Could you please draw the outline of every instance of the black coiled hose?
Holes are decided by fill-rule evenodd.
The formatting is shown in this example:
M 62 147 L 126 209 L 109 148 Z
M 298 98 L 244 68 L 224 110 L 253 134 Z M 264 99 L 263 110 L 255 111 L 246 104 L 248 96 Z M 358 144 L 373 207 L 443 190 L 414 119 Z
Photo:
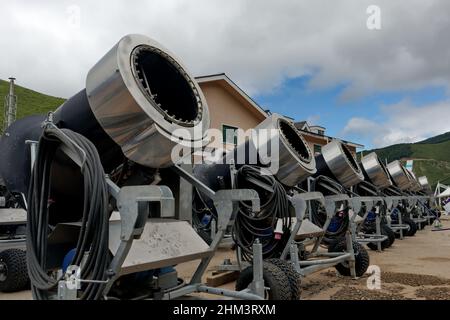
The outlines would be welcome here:
M 372 183 L 365 181 L 363 181 L 356 185 L 355 185 L 352 193 L 356 196 L 364 196 L 373 197 L 380 196 L 381 194 L 380 190 L 374 185 Z
M 323 239 L 323 243 L 330 243 L 344 236 L 349 224 L 349 219 L 348 208 L 344 207 L 343 210 L 338 211 L 332 221 Z M 311 185 L 311 191 L 319 191 L 325 196 L 331 195 L 346 194 L 349 192 L 336 181 L 326 176 L 318 176 Z M 319 227 L 323 227 L 327 218 L 327 215 L 325 210 L 320 203 L 316 201 L 311 201 L 311 212 L 312 210 L 311 218 L 313 223 Z M 333 223 L 339 226 L 334 230 L 331 229 Z
M 374 197 L 379 196 L 381 195 L 380 191 L 376 186 L 371 183 L 366 181 L 363 181 L 353 187 L 353 191 L 349 193 L 353 196 L 357 196 L 356 197 L 360 196 L 365 197 Z M 362 217 L 364 216 L 366 211 L 366 207 L 363 203 L 361 209 L 357 214 Z M 375 206 L 369 209 L 371 210 L 375 210 Z M 367 220 L 366 223 L 368 223 Z
M 109 261 L 108 236 L 108 222 L 109 218 L 108 203 L 108 193 L 105 175 L 97 150 L 91 142 L 81 135 L 66 129 L 59 129 L 55 128 L 45 129 L 39 143 L 39 147 L 30 182 L 28 198 L 27 251 L 27 262 L 33 295 L 34 299 L 50 299 L 50 291 L 56 290 L 59 279 L 50 275 L 46 267 L 47 253 L 47 241 L 50 229 L 48 201 L 50 194 L 50 174 L 53 161 L 58 148 L 63 145 L 80 158 L 84 160 L 80 169 L 84 179 L 84 204 L 80 230 L 76 247 L 76 252 L 70 265 L 81 266 L 81 279 L 103 281 L 107 279 L 106 272 Z M 97 282 L 83 284 L 79 299 L 98 299 L 102 297 L 102 293 L 105 284 Z M 65 205 L 70 206 L 70 202 Z
M 197 232 L 202 238 L 206 243 L 211 244 L 212 240 L 211 236 L 212 220 L 218 221 L 217 212 L 207 202 L 197 188 L 193 188 L 194 195 L 192 205 L 193 212 L 192 217 L 192 224 Z M 206 220 L 204 219 L 206 216 L 210 216 Z
M 244 165 L 237 171 L 235 186 L 237 189 L 242 188 L 249 188 L 257 191 L 261 202 L 260 212 L 253 212 L 251 204 L 247 202 L 240 202 L 238 213 L 233 228 L 232 236 L 235 243 L 241 248 L 243 259 L 249 261 L 252 256 L 252 246 L 256 239 L 260 239 L 263 249 L 263 258 L 278 257 L 281 253 L 286 244 L 289 237 L 291 224 L 289 201 L 285 190 L 282 184 L 269 174 L 262 174 L 261 168 L 256 166 Z M 275 239 L 274 231 L 278 219 L 281 219 L 283 233 L 280 240 Z

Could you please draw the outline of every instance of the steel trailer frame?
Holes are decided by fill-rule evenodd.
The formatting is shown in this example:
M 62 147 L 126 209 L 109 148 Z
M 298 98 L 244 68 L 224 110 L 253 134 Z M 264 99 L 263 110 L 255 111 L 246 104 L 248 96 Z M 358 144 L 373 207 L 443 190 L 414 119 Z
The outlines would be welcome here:
M 372 243 L 376 243 L 377 247 L 377 251 L 382 252 L 381 243 L 388 238 L 386 235 L 382 235 L 381 232 L 380 205 L 381 207 L 384 203 L 382 197 L 376 196 L 371 197 L 361 196 L 354 196 L 350 198 L 352 205 L 352 209 L 353 213 L 350 218 L 350 228 L 351 226 L 353 240 L 358 242 L 362 244 Z M 376 215 L 376 219 L 375 224 L 376 230 L 375 234 L 368 234 L 359 232 L 370 211 L 371 211 L 374 206 L 376 209 L 375 213 Z M 359 212 L 360 212 L 363 205 L 365 206 L 365 210 L 364 214 L 359 221 L 356 221 Z
M 434 196 L 428 195 L 418 195 L 417 197 L 418 203 L 417 207 L 421 212 L 422 217 L 426 219 L 429 226 L 432 224 L 431 219 L 436 218 L 438 218 L 434 215 L 435 214 L 431 215 L 430 214 L 431 209 L 427 206 L 426 201 L 430 201 L 428 202 L 432 204 Z M 420 200 L 424 200 L 423 202 Z
M 354 201 L 355 205 L 364 201 L 373 201 L 368 199 L 356 200 L 352 200 L 347 194 L 341 194 L 325 196 L 319 192 L 309 191 L 304 193 L 296 193 L 288 198 L 295 210 L 295 223 L 291 228 L 290 236 L 281 254 L 280 259 L 287 260 L 287 255 L 290 254 L 291 262 L 298 273 L 304 277 L 310 274 L 336 265 L 343 262 L 348 262 L 350 268 L 351 276 L 356 279 L 355 262 L 354 252 L 352 242 L 354 238 L 352 234 L 352 229 L 349 224 L 348 229 L 345 234 L 347 245 L 347 252 L 327 252 L 319 251 L 321 242 L 332 219 L 338 210 L 337 203 L 344 202 L 351 208 Z M 325 223 L 322 227 L 321 236 L 310 237 L 314 239 L 296 243 L 295 239 L 297 233 L 300 229 L 307 212 L 311 215 L 310 204 L 311 200 L 317 200 L 324 206 L 327 216 Z M 250 264 L 243 260 L 239 246 L 236 251 L 236 264 L 224 263 L 218 266 L 219 271 L 241 271 Z M 314 260 L 298 260 L 299 247 L 304 248 L 312 243 L 313 248 L 308 257 Z M 310 184 L 312 177 L 308 177 L 308 189 L 310 189 Z
M 386 196 L 385 195 L 384 200 L 386 204 L 386 212 L 385 212 L 388 223 L 388 226 L 395 232 L 399 232 L 399 239 L 403 240 L 404 236 L 403 231 L 408 229 L 408 227 L 405 223 L 404 225 L 402 219 L 402 214 L 403 213 L 399 212 L 398 217 L 398 222 L 397 224 L 393 224 L 390 216 L 391 212 L 395 207 L 396 209 L 401 202 L 406 197 L 402 196 Z
M 344 194 L 324 196 L 319 192 L 308 192 L 296 194 L 291 198 L 291 203 L 295 206 L 296 222 L 292 230 L 288 241 L 281 255 L 281 259 L 286 260 L 289 252 L 290 256 L 290 261 L 293 265 L 296 271 L 303 277 L 320 270 L 328 268 L 344 262 L 348 262 L 352 278 L 356 278 L 354 250 L 353 249 L 351 232 L 350 227 L 346 232 L 347 252 L 319 252 L 320 245 L 331 220 L 335 215 L 337 208 L 336 204 L 342 202 L 350 203 L 350 198 Z M 326 211 L 327 218 L 322 229 L 322 235 L 310 237 L 313 239 L 312 243 L 307 239 L 296 243 L 295 238 L 302 225 L 309 203 L 314 200 L 318 201 L 323 205 Z M 298 259 L 299 247 L 303 249 L 307 246 L 313 244 L 313 248 L 305 260 Z M 306 260 L 312 258 L 314 260 Z

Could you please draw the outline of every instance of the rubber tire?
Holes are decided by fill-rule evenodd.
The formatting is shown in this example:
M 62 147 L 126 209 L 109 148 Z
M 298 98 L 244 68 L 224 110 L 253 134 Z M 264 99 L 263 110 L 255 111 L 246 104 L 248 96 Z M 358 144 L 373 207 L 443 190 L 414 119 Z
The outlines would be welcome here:
M 207 231 L 202 229 L 197 229 L 199 230 L 196 230 L 198 235 L 202 238 L 203 242 L 204 240 L 208 246 L 211 245 L 212 241 L 212 239 L 210 235 Z
M 367 243 L 367 247 L 373 251 L 377 251 L 378 249 L 378 247 L 377 243 Z M 381 245 L 381 250 L 384 250 L 386 248 L 384 244 L 382 244 L 386 241 L 383 241 Z
M 417 226 L 416 224 L 411 218 L 407 217 L 402 217 L 402 223 L 404 224 L 408 224 L 410 228 L 404 232 L 404 235 L 409 237 L 414 236 L 417 231 Z
M 381 225 L 381 226 L 385 231 L 387 235 L 389 240 L 389 244 L 387 248 L 391 247 L 395 241 L 396 237 L 395 236 L 395 232 L 386 224 Z
M 367 247 L 371 249 L 372 250 L 376 251 L 378 250 L 378 246 L 377 243 L 373 242 L 375 243 L 367 243 Z M 381 242 L 381 250 L 382 250 L 386 249 L 389 245 L 389 238 Z M 380 232 L 381 230 L 381 235 L 387 235 L 385 230 L 384 230 L 382 226 L 381 225 Z M 376 233 L 375 231 L 374 234 Z
M 381 228 L 381 233 L 382 235 L 386 235 L 388 238 L 381 243 L 381 249 L 383 250 L 387 248 L 391 247 L 395 240 L 395 233 L 390 229 L 388 225 L 383 224 L 379 227 Z M 379 249 L 376 243 L 367 243 L 367 245 L 370 249 L 375 251 Z
M 291 300 L 300 300 L 301 290 L 301 277 L 299 273 L 295 270 L 293 264 L 287 261 L 275 258 L 272 258 L 272 259 L 265 260 L 277 266 L 280 269 L 287 275 L 291 291 Z
M 355 253 L 355 266 L 356 276 L 361 277 L 367 270 L 370 264 L 370 260 L 369 255 L 366 249 L 360 244 L 356 242 L 353 242 L 353 249 Z M 329 252 L 343 252 L 347 250 L 347 243 L 345 239 L 337 243 L 333 246 L 328 249 Z M 338 263 L 340 264 L 335 265 L 335 269 L 343 276 L 351 276 L 350 268 L 342 263 Z
M 427 221 L 423 222 L 419 223 L 418 229 L 419 228 L 421 230 L 423 230 L 427 224 Z
M 25 289 L 28 283 L 29 279 L 27 270 L 26 255 L 25 251 L 18 249 L 8 249 L 0 252 L 0 261 L 6 265 L 7 269 L 7 276 L 4 281 L 0 281 L 0 292 L 14 292 L 19 291 Z
M 269 262 L 265 261 L 263 263 L 263 273 L 264 285 L 270 289 L 269 291 L 268 300 L 291 300 L 292 296 L 290 288 L 290 284 L 287 275 L 279 268 L 275 265 Z M 246 289 L 250 285 L 253 280 L 253 266 L 249 266 L 241 272 L 236 282 L 235 290 L 240 291 Z
M 346 241 L 345 236 L 343 238 L 342 236 L 334 240 L 328 244 L 328 252 L 336 252 L 335 249 L 335 248 L 340 242 L 345 241 Z

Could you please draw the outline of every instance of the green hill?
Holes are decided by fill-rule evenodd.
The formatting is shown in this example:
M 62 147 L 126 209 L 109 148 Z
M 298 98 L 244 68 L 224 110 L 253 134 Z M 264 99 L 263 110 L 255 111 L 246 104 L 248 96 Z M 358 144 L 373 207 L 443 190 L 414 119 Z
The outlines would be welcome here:
M 380 159 L 390 162 L 394 160 L 401 160 L 405 162 L 410 159 L 414 160 L 413 169 L 414 173 L 418 176 L 426 175 L 433 187 L 437 184 L 438 181 L 444 182 L 445 179 L 450 179 L 450 132 L 449 132 L 415 143 L 403 144 L 397 144 L 383 148 L 364 151 L 364 155 L 373 151 L 377 153 Z
M 17 85 L 15 87 L 15 92 L 17 96 L 17 118 L 19 119 L 26 116 L 34 114 L 45 114 L 50 111 L 54 110 L 66 100 L 64 99 L 51 96 L 40 93 Z M 5 97 L 8 93 L 9 89 L 9 82 L 0 79 L 0 106 L 1 110 L 0 115 L 0 132 L 3 126 L 4 110 L 4 101 Z

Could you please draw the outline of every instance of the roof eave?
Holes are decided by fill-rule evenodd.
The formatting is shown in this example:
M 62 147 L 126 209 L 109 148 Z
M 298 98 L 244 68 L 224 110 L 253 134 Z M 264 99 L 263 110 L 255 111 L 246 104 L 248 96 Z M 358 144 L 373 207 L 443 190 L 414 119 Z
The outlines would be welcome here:
M 219 73 L 221 74 L 216 74 L 204 76 L 200 76 L 196 77 L 195 78 L 198 83 L 203 83 L 217 81 L 224 81 L 231 87 L 241 95 L 250 105 L 262 115 L 266 118 L 268 117 L 268 114 L 247 94 L 235 83 L 224 73 Z

